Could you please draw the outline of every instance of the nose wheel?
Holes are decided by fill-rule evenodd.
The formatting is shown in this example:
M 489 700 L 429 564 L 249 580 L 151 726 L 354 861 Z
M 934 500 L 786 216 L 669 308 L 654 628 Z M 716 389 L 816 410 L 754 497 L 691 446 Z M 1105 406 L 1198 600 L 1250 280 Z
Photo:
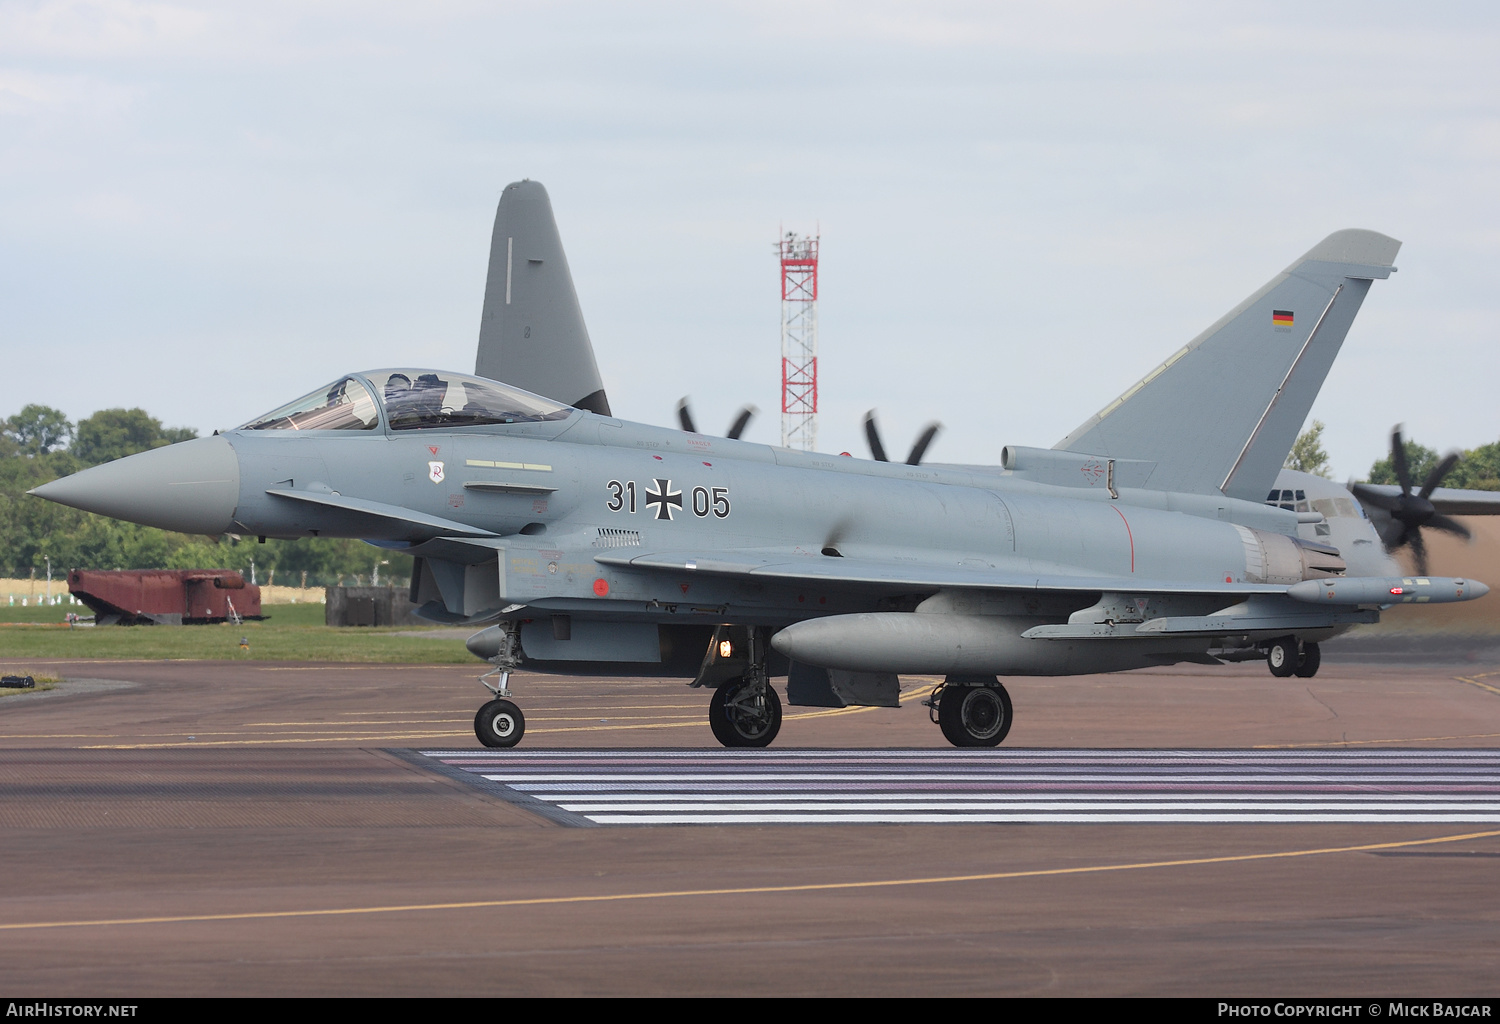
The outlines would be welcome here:
M 488 702 L 480 708 L 475 718 L 475 730 L 477 738 L 484 746 L 492 748 L 506 748 L 514 746 L 519 742 L 525 732 L 525 719 L 519 707 L 508 699 L 498 698 Z

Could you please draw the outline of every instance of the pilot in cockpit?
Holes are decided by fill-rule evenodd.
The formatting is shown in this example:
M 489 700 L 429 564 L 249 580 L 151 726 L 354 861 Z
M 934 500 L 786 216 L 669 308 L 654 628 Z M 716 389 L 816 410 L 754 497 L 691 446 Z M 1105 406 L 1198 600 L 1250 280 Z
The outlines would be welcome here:
M 384 388 L 384 396 L 389 420 L 394 423 L 404 420 L 412 415 L 411 406 L 414 395 L 410 378 L 402 373 L 392 373 L 386 382 Z
M 421 421 L 431 423 L 440 422 L 442 418 L 443 404 L 448 386 L 434 373 L 425 373 L 419 375 L 412 387 L 412 401 L 413 411 Z

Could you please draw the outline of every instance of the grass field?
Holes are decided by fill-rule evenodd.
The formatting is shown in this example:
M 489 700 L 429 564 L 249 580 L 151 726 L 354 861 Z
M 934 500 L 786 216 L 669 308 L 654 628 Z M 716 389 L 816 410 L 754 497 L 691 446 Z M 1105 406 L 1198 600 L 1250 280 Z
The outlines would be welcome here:
M 86 606 L 65 604 L 59 605 L 25 606 L 18 605 L 9 606 L 0 603 L 0 623 L 62 623 L 67 613 L 72 612 L 82 615 L 92 614 Z
M 267 620 L 240 625 L 94 627 L 70 629 L 62 621 L 67 610 L 88 610 L 67 606 L 0 608 L 0 670 L 14 659 L 219 660 L 481 664 L 465 648 L 460 638 L 421 635 L 421 627 L 371 628 L 341 628 L 324 626 L 324 606 L 317 604 L 264 606 Z M 248 641 L 248 650 L 241 647 L 241 639 Z

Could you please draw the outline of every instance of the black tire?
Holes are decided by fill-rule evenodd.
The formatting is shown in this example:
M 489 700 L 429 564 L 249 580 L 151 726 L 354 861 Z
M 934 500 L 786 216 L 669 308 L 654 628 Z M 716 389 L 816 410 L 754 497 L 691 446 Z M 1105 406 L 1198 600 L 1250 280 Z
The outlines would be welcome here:
M 1320 652 L 1319 645 L 1315 643 L 1305 643 L 1303 647 L 1302 656 L 1295 669 L 1295 675 L 1302 678 L 1309 678 L 1315 676 L 1320 666 Z
M 1285 638 L 1273 642 L 1267 649 L 1267 662 L 1270 673 L 1275 677 L 1284 678 L 1292 676 L 1297 667 L 1298 661 L 1297 645 L 1294 638 Z
M 944 684 L 938 706 L 940 728 L 948 741 L 957 747 L 993 747 L 999 745 L 1009 732 L 1013 719 L 1013 710 L 1008 691 L 997 681 L 978 685 Z
M 778 734 L 782 719 L 781 700 L 772 686 L 766 684 L 763 698 L 741 701 L 742 692 L 750 685 L 742 677 L 726 681 L 716 689 L 710 703 L 709 714 L 711 728 L 716 739 L 725 747 L 742 748 L 758 748 L 768 746 Z
M 506 748 L 515 746 L 523 736 L 525 729 L 525 718 L 518 706 L 506 699 L 495 699 L 482 706 L 475 717 L 475 734 L 484 746 L 492 748 Z

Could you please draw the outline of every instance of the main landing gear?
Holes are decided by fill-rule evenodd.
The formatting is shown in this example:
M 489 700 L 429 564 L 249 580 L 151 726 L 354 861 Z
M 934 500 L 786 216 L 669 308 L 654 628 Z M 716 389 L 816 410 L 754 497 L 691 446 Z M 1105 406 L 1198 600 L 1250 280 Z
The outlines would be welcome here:
M 1266 647 L 1266 655 L 1269 671 L 1274 677 L 1283 678 L 1294 676 L 1308 678 L 1316 674 L 1320 665 L 1320 649 L 1317 643 L 1303 642 L 1294 637 L 1285 637 L 1273 641 Z
M 931 719 L 939 725 L 946 739 L 956 747 L 993 747 L 999 745 L 1009 732 L 1013 718 L 1013 709 L 1008 693 L 995 676 L 949 675 L 924 703 L 928 707 Z
M 525 733 L 525 719 L 519 707 L 509 699 L 508 680 L 512 671 L 519 663 L 519 623 L 509 623 L 504 632 L 497 655 L 490 660 L 497 667 L 480 678 L 481 682 L 495 697 L 483 705 L 476 715 L 474 724 L 476 736 L 484 746 L 492 748 L 506 748 L 515 746 Z M 497 684 L 492 685 L 486 680 L 498 676 Z
M 750 629 L 743 640 L 748 646 L 743 674 L 726 680 L 716 688 L 709 707 L 709 722 L 715 738 L 726 748 L 759 748 L 768 746 L 778 734 L 782 720 L 781 702 L 767 675 L 765 663 L 764 640 L 757 629 Z
M 781 702 L 774 688 L 764 678 L 758 683 L 742 677 L 724 683 L 715 690 L 709 709 L 710 726 L 716 739 L 725 747 L 766 747 L 773 741 L 779 731 L 782 719 Z

